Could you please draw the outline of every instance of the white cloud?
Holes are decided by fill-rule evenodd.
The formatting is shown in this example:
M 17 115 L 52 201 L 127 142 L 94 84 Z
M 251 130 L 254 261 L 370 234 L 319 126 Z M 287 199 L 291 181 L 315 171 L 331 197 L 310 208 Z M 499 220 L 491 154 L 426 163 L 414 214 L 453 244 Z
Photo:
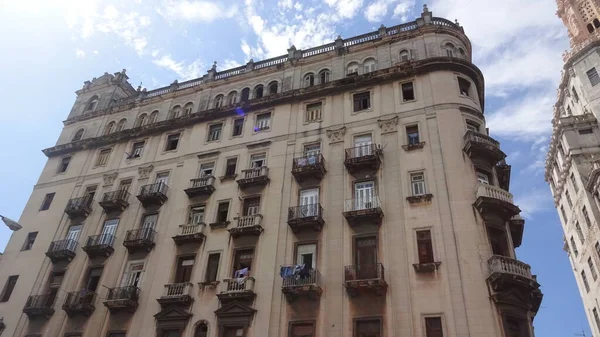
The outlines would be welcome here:
M 492 135 L 499 135 L 516 139 L 523 140 L 533 141 L 551 132 L 552 124 L 551 125 L 552 112 L 551 107 L 556 97 L 553 92 L 547 92 L 531 93 L 517 99 L 517 97 L 511 97 L 507 104 L 492 112 L 487 118 L 487 124 L 490 128 Z
M 324 0 L 328 5 L 335 10 L 338 16 L 343 19 L 349 19 L 354 17 L 363 4 L 363 0 Z
M 381 22 L 387 14 L 390 7 L 396 5 L 394 9 L 394 17 L 400 17 L 402 21 L 406 21 L 408 14 L 415 4 L 415 0 L 376 0 L 367 6 L 365 13 L 365 18 L 370 22 Z
M 238 10 L 236 5 L 227 6 L 223 6 L 217 2 L 205 1 L 175 0 L 164 0 L 160 7 L 156 11 L 171 23 L 180 20 L 204 22 L 212 22 L 212 21 L 224 18 L 231 18 L 237 14 Z
M 242 64 L 235 60 L 230 59 L 226 59 L 220 64 L 223 66 L 219 67 L 219 68 L 223 70 L 234 68 L 241 66 Z
M 515 204 L 519 205 L 522 212 L 521 214 L 524 218 L 529 219 L 533 218 L 534 214 L 548 210 L 554 208 L 554 204 L 552 198 L 550 194 L 547 190 L 543 191 L 537 187 L 526 192 L 517 193 L 515 197 Z
M 85 51 L 84 51 L 80 49 L 76 49 L 75 52 L 76 57 L 81 59 L 85 57 L 86 54 Z
M 186 65 L 183 61 L 179 62 L 175 61 L 170 55 L 165 55 L 160 58 L 153 60 L 153 63 L 159 66 L 170 70 L 176 73 L 182 81 L 197 78 L 201 76 L 203 72 L 203 66 L 202 62 L 198 59 Z
M 402 22 L 403 21 L 407 21 L 409 12 L 415 7 L 415 0 L 404 0 L 395 7 L 393 16 L 396 18 L 400 18 Z

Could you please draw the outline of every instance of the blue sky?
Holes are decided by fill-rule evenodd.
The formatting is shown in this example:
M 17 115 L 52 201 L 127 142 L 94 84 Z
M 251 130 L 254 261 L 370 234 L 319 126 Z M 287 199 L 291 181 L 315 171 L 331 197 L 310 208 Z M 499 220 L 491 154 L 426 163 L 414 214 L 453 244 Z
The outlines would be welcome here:
M 132 84 L 152 88 L 203 75 L 216 60 L 220 70 L 244 64 L 251 58 L 255 60 L 284 54 L 290 45 L 305 48 L 332 41 L 338 34 L 348 37 L 374 30 L 382 24 L 392 26 L 416 18 L 422 10 L 422 0 L 254 0 L 217 2 L 192 0 L 15 0 L 0 3 L 0 71 L 3 102 L 0 114 L 0 143 L 6 145 L 1 149 L 0 183 L 0 214 L 18 219 L 47 158 L 39 150 L 54 145 L 75 97 L 74 91 L 80 88 L 85 80 L 126 68 Z M 536 336 L 567 337 L 584 331 L 591 337 L 569 262 L 562 248 L 562 231 L 549 190 L 543 179 L 544 157 L 551 130 L 550 121 L 562 64 L 561 53 L 568 48 L 566 30 L 555 15 L 556 6 L 553 0 L 430 0 L 428 5 L 435 15 L 459 20 L 474 45 L 474 61 L 482 70 L 486 79 L 486 115 L 492 136 L 500 140 L 512 166 L 511 188 L 527 220 L 523 246 L 518 249 L 518 258 L 532 265 L 546 297 L 535 321 Z M 0 250 L 4 249 L 11 233 L 4 226 L 0 230 Z

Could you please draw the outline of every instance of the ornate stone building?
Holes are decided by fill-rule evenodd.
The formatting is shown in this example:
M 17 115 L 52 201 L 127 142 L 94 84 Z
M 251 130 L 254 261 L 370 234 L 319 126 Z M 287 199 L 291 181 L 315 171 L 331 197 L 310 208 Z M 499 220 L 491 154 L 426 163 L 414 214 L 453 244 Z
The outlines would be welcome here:
M 56 145 L 44 150 L 49 159 L 20 219 L 23 229 L 14 233 L 0 262 L 1 310 L 7 336 L 161 337 L 402 336 L 441 337 L 533 336 L 532 322 L 543 297 L 528 265 L 518 260 L 513 249 L 521 244 L 524 223 L 509 191 L 510 171 L 498 142 L 488 135 L 484 115 L 484 78 L 471 60 L 472 46 L 459 24 L 435 17 L 425 8 L 418 20 L 304 50 L 291 47 L 286 55 L 219 72 L 214 66 L 201 78 L 149 91 L 132 88 L 124 71 L 95 78 L 81 88 Z
M 596 0 L 557 0 L 558 10 L 557 14 L 563 21 L 568 30 L 571 47 L 563 56 L 565 62 L 552 121 L 553 125 L 553 132 L 545 166 L 545 177 L 551 188 L 557 210 L 565 233 L 564 246 L 569 255 L 588 319 L 594 336 L 600 336 L 600 289 L 598 277 L 598 268 L 600 268 L 600 201 L 599 194 L 600 152 L 600 131 L 598 127 L 598 115 L 600 111 L 600 78 L 598 74 L 600 66 L 600 2 Z

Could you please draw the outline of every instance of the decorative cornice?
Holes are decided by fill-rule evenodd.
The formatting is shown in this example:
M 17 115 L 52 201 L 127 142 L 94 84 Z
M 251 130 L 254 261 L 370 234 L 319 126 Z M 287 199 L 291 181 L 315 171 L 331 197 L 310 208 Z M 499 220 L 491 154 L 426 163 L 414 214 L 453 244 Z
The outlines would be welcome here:
M 267 141 L 262 141 L 248 144 L 246 145 L 248 149 L 253 149 L 258 148 L 265 147 L 269 146 L 272 142 L 271 140 L 265 140 Z
M 200 159 L 202 159 L 214 157 L 219 155 L 220 153 L 220 151 L 216 150 L 218 151 L 212 151 L 205 153 L 199 154 L 196 156 Z
M 153 170 L 154 166 L 153 165 L 150 165 L 146 166 L 142 166 L 138 168 L 139 178 L 140 179 L 148 179 L 150 174 Z
M 105 173 L 103 176 L 103 186 L 106 187 L 111 187 L 113 184 L 118 175 L 118 172 L 114 172 L 112 173 Z
M 82 150 L 101 147 L 116 143 L 184 127 L 204 122 L 236 115 L 237 108 L 243 108 L 247 112 L 254 112 L 259 110 L 268 109 L 280 104 L 288 104 L 292 102 L 301 102 L 314 97 L 321 97 L 325 95 L 331 95 L 363 87 L 395 81 L 399 79 L 413 77 L 420 74 L 443 70 L 459 72 L 471 78 L 476 85 L 482 107 L 485 106 L 484 99 L 484 80 L 480 69 L 468 61 L 462 59 L 445 57 L 435 57 L 390 67 L 366 74 L 344 78 L 323 84 L 305 88 L 291 90 L 242 103 L 230 106 L 203 111 L 183 116 L 173 120 L 167 120 L 144 126 L 125 130 L 107 135 L 93 138 L 89 138 L 48 148 L 43 150 L 44 154 L 49 157 L 62 155 Z
M 392 117 L 392 118 L 384 120 L 381 119 L 377 120 L 379 125 L 382 130 L 382 134 L 397 132 L 397 126 L 399 121 L 399 117 L 397 116 Z
M 331 130 L 325 130 L 327 131 L 327 135 L 329 139 L 331 144 L 342 142 L 344 141 L 344 136 L 346 133 L 346 128 L 345 126 L 341 127 L 342 128 Z

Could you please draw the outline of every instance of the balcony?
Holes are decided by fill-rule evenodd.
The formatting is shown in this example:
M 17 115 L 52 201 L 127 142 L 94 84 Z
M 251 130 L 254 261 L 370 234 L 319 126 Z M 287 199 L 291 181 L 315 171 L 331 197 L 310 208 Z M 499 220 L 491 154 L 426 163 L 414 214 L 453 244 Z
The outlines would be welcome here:
M 376 144 L 369 144 L 345 149 L 345 159 L 344 163 L 349 173 L 355 174 L 361 171 L 376 171 L 379 169 L 383 152 L 380 146 Z
M 112 313 L 116 312 L 120 310 L 125 310 L 130 312 L 134 312 L 138 306 L 138 300 L 140 289 L 134 286 L 125 286 L 127 287 L 109 288 L 108 293 L 106 299 L 103 303 Z
M 115 240 L 115 236 L 110 234 L 103 234 L 97 235 L 89 236 L 84 247 L 81 248 L 87 253 L 90 258 L 103 257 L 109 257 L 114 251 L 113 245 Z
M 369 198 L 347 199 L 345 202 L 343 215 L 351 226 L 359 225 L 365 223 L 369 223 L 379 225 L 384 214 L 381 208 L 381 204 L 377 195 L 375 195 Z
M 270 180 L 268 176 L 269 169 L 265 166 L 250 169 L 242 170 L 241 173 L 242 178 L 237 180 L 238 186 L 242 189 L 259 186 L 265 186 Z
M 125 210 L 129 205 L 128 201 L 130 196 L 129 192 L 126 190 L 119 190 L 115 191 L 107 192 L 103 195 L 101 202 L 100 200 L 99 205 L 103 208 L 106 213 L 115 212 L 121 212 Z
M 69 217 L 70 219 L 85 218 L 92 212 L 91 206 L 93 199 L 92 194 L 87 196 L 78 198 L 70 199 L 67 204 L 65 208 L 65 212 Z
M 320 273 L 315 269 L 309 271 L 309 275 L 303 278 L 302 275 L 298 278 L 294 275 L 283 278 L 282 291 L 288 301 L 292 302 L 299 298 L 307 298 L 314 301 L 319 299 L 322 293 L 322 289 L 320 283 Z
M 493 166 L 505 158 L 506 154 L 502 151 L 501 151 L 499 142 L 488 136 L 487 135 L 469 130 L 466 133 L 463 138 L 465 143 L 463 150 L 472 160 L 483 159 Z
M 57 295 L 49 293 L 48 294 L 36 295 L 29 296 L 23 309 L 23 313 L 27 315 L 29 319 L 33 319 L 39 317 L 43 317 L 48 319 L 53 315 L 55 311 L 53 307 Z
M 133 253 L 137 251 L 151 251 L 155 244 L 155 238 L 156 232 L 150 228 L 141 228 L 143 229 L 129 230 L 126 234 L 125 241 L 124 239 L 123 245 L 128 249 L 129 253 Z
M 509 220 L 509 225 L 512 241 L 515 248 L 519 247 L 521 245 L 524 231 L 524 228 L 525 220 L 518 214 L 514 216 Z
M 180 233 L 172 238 L 177 246 L 190 243 L 194 243 L 201 244 L 205 238 L 204 231 L 206 226 L 203 222 L 199 224 L 180 225 Z
M 181 283 L 166 284 L 165 286 L 164 295 L 157 299 L 162 308 L 172 305 L 176 305 L 189 306 L 193 301 L 193 284 L 189 282 Z
M 263 228 L 261 225 L 263 217 L 261 214 L 252 215 L 233 218 L 237 221 L 236 227 L 231 228 L 228 230 L 231 236 L 231 237 L 235 238 L 243 236 L 259 236 L 263 232 Z
M 222 303 L 233 301 L 246 300 L 253 300 L 257 294 L 254 291 L 255 278 L 251 277 L 246 277 L 242 279 L 224 279 L 220 284 L 220 290 L 217 296 Z
M 306 180 L 313 180 L 320 181 L 324 176 L 326 172 L 325 166 L 325 162 L 322 154 L 320 153 L 315 155 L 310 155 L 299 157 L 293 159 L 292 174 L 298 183 L 300 183 Z
M 53 241 L 50 245 L 48 250 L 46 254 L 51 260 L 54 263 L 61 261 L 66 261 L 70 262 L 76 255 L 75 251 L 77 247 L 77 241 L 70 239 L 64 239 L 66 240 Z
M 322 230 L 324 224 L 323 213 L 323 209 L 320 204 L 311 204 L 307 205 L 302 205 L 288 208 L 288 218 L 287 223 L 295 234 L 306 229 L 318 232 Z
M 150 184 L 142 186 L 140 193 L 137 197 L 144 207 L 153 206 L 162 206 L 167 199 L 168 186 L 162 182 L 158 183 Z
M 387 284 L 384 275 L 384 266 L 380 263 L 370 265 L 353 265 L 345 267 L 345 286 L 349 295 L 353 297 L 366 292 L 372 292 L 379 296 L 383 296 L 387 289 Z
M 484 219 L 489 219 L 498 217 L 504 221 L 507 221 L 521 212 L 518 206 L 514 205 L 512 194 L 498 187 L 484 183 L 480 183 L 477 188 L 476 195 L 476 200 L 474 204 Z
M 62 306 L 62 309 L 66 312 L 69 317 L 78 316 L 76 315 L 90 316 L 95 309 L 95 303 L 97 294 L 88 290 L 80 290 L 82 291 L 71 292 L 67 294 L 65 301 Z
M 191 198 L 202 196 L 210 196 L 215 190 L 214 183 L 215 177 L 211 175 L 210 175 L 190 180 L 191 184 L 190 188 L 184 190 L 190 199 Z
M 499 292 L 517 287 L 531 291 L 539 288 L 536 278 L 531 273 L 530 266 L 527 264 L 512 258 L 499 255 L 494 255 L 488 260 L 489 272 L 488 281 L 494 291 Z

